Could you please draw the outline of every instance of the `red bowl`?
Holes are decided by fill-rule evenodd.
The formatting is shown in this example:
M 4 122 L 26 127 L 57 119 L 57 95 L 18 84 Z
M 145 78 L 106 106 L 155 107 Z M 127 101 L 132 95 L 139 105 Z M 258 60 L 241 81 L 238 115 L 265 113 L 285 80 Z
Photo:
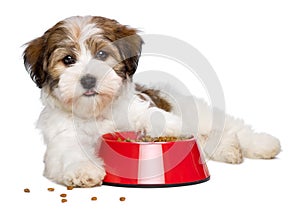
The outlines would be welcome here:
M 172 186 L 176 186 L 194 184 L 208 181 L 210 176 L 204 158 L 195 138 L 186 139 L 174 142 L 129 142 L 123 141 L 128 138 L 134 140 L 138 139 L 138 133 L 134 132 L 117 132 L 105 134 L 99 138 L 100 145 L 98 151 L 98 156 L 104 160 L 107 175 L 104 179 L 103 184 L 119 186 L 150 187 Z

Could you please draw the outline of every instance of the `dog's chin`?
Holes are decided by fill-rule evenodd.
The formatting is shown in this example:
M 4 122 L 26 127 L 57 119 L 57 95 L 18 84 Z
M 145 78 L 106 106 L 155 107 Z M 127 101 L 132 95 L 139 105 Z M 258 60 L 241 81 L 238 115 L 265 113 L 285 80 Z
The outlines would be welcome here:
M 75 99 L 73 99 L 71 104 L 65 105 L 69 107 L 73 115 L 79 118 L 84 119 L 96 119 L 100 118 L 102 117 L 100 116 L 105 114 L 105 109 L 110 105 L 112 100 L 112 96 L 106 95 L 102 95 L 102 94 L 95 91 L 90 90 L 83 93 Z

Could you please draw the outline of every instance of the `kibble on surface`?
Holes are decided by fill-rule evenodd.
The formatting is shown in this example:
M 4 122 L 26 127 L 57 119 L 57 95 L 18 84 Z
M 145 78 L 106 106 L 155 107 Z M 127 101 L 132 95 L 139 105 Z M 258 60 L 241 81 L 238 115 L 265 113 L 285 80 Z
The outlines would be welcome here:
M 92 202 L 93 201 L 96 201 L 97 199 L 97 197 L 91 197 Z
M 61 196 L 59 197 L 66 197 L 68 195 L 64 193 L 63 193 L 59 195 Z
M 75 187 L 72 186 L 67 186 L 67 190 L 71 190 Z
M 30 193 L 30 189 L 26 188 L 24 190 L 25 193 Z

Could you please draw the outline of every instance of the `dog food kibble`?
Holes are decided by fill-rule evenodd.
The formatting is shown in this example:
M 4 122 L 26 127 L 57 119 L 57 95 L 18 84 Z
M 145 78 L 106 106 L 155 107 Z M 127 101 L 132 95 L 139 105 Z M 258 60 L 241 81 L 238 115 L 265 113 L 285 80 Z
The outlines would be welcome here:
M 60 196 L 62 198 L 61 201 L 62 203 L 66 203 L 67 201 L 66 196 L 67 198 L 67 194 L 65 193 L 61 193 Z M 90 198 L 92 202 L 93 201 L 97 201 L 98 198 L 95 196 L 94 196 Z M 30 189 L 29 188 L 25 188 L 24 191 L 26 193 L 30 193 Z M 55 188 L 47 188 L 48 191 L 51 192 L 55 191 Z M 73 186 L 67 186 L 67 190 L 72 190 L 73 188 Z M 119 200 L 121 201 L 125 201 L 126 198 L 124 197 L 120 197 Z
M 67 190 L 72 190 L 73 188 L 73 186 L 67 186 Z
M 121 201 L 125 201 L 126 198 L 124 197 L 120 197 L 119 200 Z
M 64 197 L 63 198 L 67 196 L 67 194 L 63 194 L 65 193 L 61 194 L 60 193 L 60 197 Z
M 64 199 L 61 199 L 62 204 L 63 203 L 67 202 L 67 199 L 63 198 Z
M 25 193 L 30 193 L 30 189 L 26 188 L 24 190 Z
M 189 139 L 192 137 L 183 137 L 167 136 L 154 137 L 148 136 L 144 136 L 138 139 L 132 139 L 128 138 L 124 140 L 123 140 L 120 138 L 118 138 L 119 143 L 120 141 L 129 142 L 174 142 L 176 141 Z
M 93 201 L 96 201 L 97 199 L 97 197 L 91 197 L 92 202 Z

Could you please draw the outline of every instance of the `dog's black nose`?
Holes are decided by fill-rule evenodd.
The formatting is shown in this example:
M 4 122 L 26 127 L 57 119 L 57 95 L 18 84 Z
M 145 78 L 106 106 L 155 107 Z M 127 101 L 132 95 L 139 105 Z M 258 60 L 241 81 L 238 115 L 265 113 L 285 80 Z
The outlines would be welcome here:
M 86 89 L 91 89 L 95 87 L 96 83 L 96 78 L 93 76 L 89 74 L 88 74 L 84 76 L 83 76 L 80 81 L 83 88 Z

